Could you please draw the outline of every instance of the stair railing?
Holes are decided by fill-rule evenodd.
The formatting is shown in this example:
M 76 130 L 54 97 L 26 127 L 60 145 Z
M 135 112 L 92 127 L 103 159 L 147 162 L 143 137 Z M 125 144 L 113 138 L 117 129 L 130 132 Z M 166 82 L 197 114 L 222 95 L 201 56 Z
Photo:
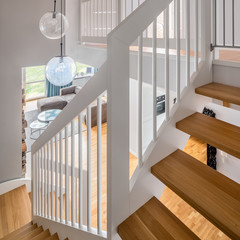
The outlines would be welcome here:
M 211 1 L 212 5 L 212 39 L 211 50 L 214 50 L 214 48 L 240 48 L 240 43 L 239 34 L 237 30 L 237 23 L 239 22 L 238 15 L 240 8 L 239 2 L 234 0 L 229 1 L 223 0 L 222 1 L 218 0 L 213 0 Z
M 81 18 L 80 33 L 80 42 L 95 43 L 106 43 L 107 35 L 117 26 L 138 7 L 146 0 L 101 0 L 103 1 L 94 0 L 86 1 L 80 0 L 80 13 Z
M 176 25 L 176 40 L 171 41 L 169 31 L 170 27 L 169 16 L 169 11 L 171 4 L 173 4 L 171 0 L 147 0 L 141 5 L 109 34 L 107 39 L 108 53 L 108 97 L 109 101 L 108 110 L 108 190 L 108 223 L 109 235 L 114 235 L 119 224 L 130 215 L 130 202 L 131 188 L 132 184 L 129 180 L 129 167 L 132 163 L 137 162 L 137 169 L 141 169 L 152 150 L 158 138 L 161 125 L 169 120 L 174 110 L 174 104 L 179 105 L 183 90 L 190 85 L 190 81 L 193 74 L 197 72 L 202 55 L 199 52 L 201 44 L 200 33 L 201 0 L 191 1 L 187 0 L 184 9 L 180 9 L 180 1 L 175 0 L 174 8 Z M 157 115 L 157 98 L 159 93 L 165 96 L 165 114 Z M 161 14 L 163 14 L 164 36 L 164 45 L 158 34 L 158 30 L 157 23 Z M 185 13 L 185 33 L 181 34 L 181 27 L 180 23 L 181 15 Z M 144 38 L 147 29 L 151 29 L 151 40 Z
M 180 24 L 181 15 L 180 0 L 175 0 L 176 38 L 171 41 L 169 30 L 170 23 L 169 10 L 172 0 L 147 0 L 132 13 L 115 28 L 107 37 L 108 53 L 107 61 L 81 91 L 66 107 L 62 112 L 32 146 L 32 157 L 33 215 L 42 217 L 74 227 L 87 232 L 96 234 L 100 237 L 106 237 L 105 229 L 109 240 L 115 236 L 117 227 L 124 219 L 130 215 L 130 196 L 131 192 L 129 177 L 129 154 L 137 161 L 139 170 L 143 166 L 153 145 L 157 140 L 162 122 L 157 118 L 156 99 L 159 90 L 158 77 L 161 76 L 164 82 L 165 106 L 164 122 L 168 121 L 171 117 L 174 101 L 178 105 L 181 100 L 181 95 L 185 86 L 189 86 L 191 75 L 198 70 L 199 62 L 202 57 L 199 53 L 199 13 L 202 0 L 186 1 L 186 33 L 185 38 L 181 37 Z M 107 89 L 107 161 L 103 162 L 102 133 L 101 109 L 102 95 Z M 93 101 L 97 101 L 98 110 L 97 115 L 98 122 L 96 138 L 96 144 L 91 143 L 91 136 L 93 131 L 91 127 L 91 107 Z M 164 14 L 164 49 L 162 46 L 163 40 L 158 38 L 158 19 L 160 14 Z M 91 148 L 93 145 L 97 146 L 97 155 L 96 160 L 97 172 L 93 177 L 91 168 L 93 152 Z M 107 182 L 107 210 L 103 208 L 102 182 Z M 93 226 L 92 221 L 93 205 L 97 210 L 96 221 L 98 226 Z M 107 164 L 107 179 L 103 179 L 101 170 L 104 164 Z M 97 194 L 96 207 L 92 201 L 92 185 Z M 107 228 L 103 229 L 103 220 L 102 213 L 107 212 Z M 137 139 L 136 153 L 130 151 L 134 148 L 131 140 L 132 136 Z M 86 138 L 86 162 L 82 156 L 84 138 Z M 86 126 L 81 124 L 85 109 L 87 117 Z M 145 60 L 151 58 L 152 64 L 150 68 L 145 66 Z M 151 31 L 148 35 L 151 39 L 144 37 L 147 29 Z M 164 74 L 160 75 L 157 68 L 163 68 Z M 145 73 L 144 69 L 151 69 L 150 74 Z M 65 200 L 65 216 L 62 209 Z M 194 27 L 189 26 L 193 18 Z M 146 80 L 146 76 L 150 77 L 150 84 Z M 84 126 L 86 130 L 86 136 L 82 132 Z M 182 67 L 182 59 L 187 62 Z M 187 73 L 182 77 L 182 69 Z M 134 118 L 131 111 L 139 117 Z M 76 135 L 75 127 L 76 123 L 78 126 Z M 83 203 L 86 196 L 86 205 Z M 151 41 L 152 47 L 148 48 Z M 135 133 L 131 127 L 135 127 Z M 145 134 L 151 132 L 150 136 Z M 86 214 L 82 213 L 87 209 Z
M 104 135 L 102 138 L 103 129 L 102 120 L 103 112 L 102 103 L 104 102 L 107 86 L 107 69 L 105 63 L 92 79 L 91 78 L 81 90 L 81 94 L 77 94 L 75 98 L 64 108 L 60 114 L 48 127 L 32 146 L 32 199 L 33 217 L 38 216 L 82 230 L 102 237 L 106 237 L 106 227 L 103 229 L 103 212 L 106 212 L 106 204 L 103 203 L 104 198 L 103 193 L 107 191 L 101 183 L 107 179 L 103 179 L 102 171 L 106 168 L 106 160 L 103 156 L 106 146 L 103 148 Z M 92 118 L 97 118 L 97 127 L 92 128 Z M 92 164 L 96 164 L 97 172 L 93 175 Z M 92 195 L 93 189 L 97 194 L 96 201 Z M 95 152 L 91 149 L 93 145 L 93 140 L 96 145 Z M 93 106 L 96 110 L 92 111 Z

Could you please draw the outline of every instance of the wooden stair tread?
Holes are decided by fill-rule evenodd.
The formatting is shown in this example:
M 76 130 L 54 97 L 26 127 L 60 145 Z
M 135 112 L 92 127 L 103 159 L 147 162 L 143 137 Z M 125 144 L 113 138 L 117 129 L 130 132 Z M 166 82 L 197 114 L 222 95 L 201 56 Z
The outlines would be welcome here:
M 198 113 L 194 113 L 194 114 L 176 123 L 176 127 L 181 130 L 190 135 L 200 139 L 207 143 L 228 153 L 240 159 L 240 128 L 220 120 Z
M 40 234 L 42 231 L 43 233 L 43 227 L 41 227 L 43 226 L 39 227 L 33 230 L 27 234 L 26 234 L 18 239 L 22 240 L 31 240 L 36 236 Z
M 152 167 L 152 174 L 165 184 L 183 199 L 198 211 L 221 230 L 232 239 L 240 239 L 240 185 L 230 179 L 207 166 L 180 150 L 178 150 L 173 153 Z
M 59 238 L 57 233 L 56 233 L 51 236 L 45 239 L 48 240 L 59 240 Z
M 199 239 L 195 234 L 190 231 L 183 223 L 160 202 L 157 198 L 154 197 L 145 204 L 122 223 L 118 226 L 118 232 L 123 240 L 136 239 L 156 239 L 163 239 L 163 240 L 167 239 L 190 240 Z
M 231 103 L 235 104 L 240 105 L 240 88 L 226 85 L 217 83 L 211 83 L 206 85 L 205 85 L 195 89 L 195 92 L 198 94 L 224 101 L 225 102 Z
M 22 227 L 31 221 L 31 202 L 28 195 L 26 185 L 23 185 L 4 194 L 0 195 L 0 238 L 1 238 Z
M 38 235 L 31 239 L 34 240 L 42 240 L 47 238 L 51 236 L 49 229 L 46 230 L 42 232 Z
M 38 225 L 33 225 L 32 222 L 29 223 L 18 229 L 12 232 L 6 236 L 0 239 L 3 240 L 16 239 L 16 237 L 25 232 L 27 232 L 31 229 L 35 229 L 37 226 Z

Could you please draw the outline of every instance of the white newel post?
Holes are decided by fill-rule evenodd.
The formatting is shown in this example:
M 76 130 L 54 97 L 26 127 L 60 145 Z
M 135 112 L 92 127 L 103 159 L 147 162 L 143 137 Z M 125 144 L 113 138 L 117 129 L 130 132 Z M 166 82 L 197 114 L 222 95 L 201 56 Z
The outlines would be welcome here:
M 117 26 L 118 25 L 121 23 L 122 19 L 122 1 L 120 0 L 117 1 L 117 7 L 116 5 L 117 9 L 117 15 L 116 13 L 117 16 L 117 20 L 116 18 L 117 22 Z
M 205 0 L 201 0 L 201 20 L 200 18 L 201 24 L 201 55 L 202 53 L 201 59 L 206 61 L 209 60 L 210 60 L 212 67 L 212 60 L 210 56 L 211 54 L 210 50 L 211 38 L 211 30 L 212 32 L 211 25 L 211 1 Z
M 129 49 L 127 45 L 115 38 L 110 37 L 108 41 L 108 84 L 107 88 L 108 94 L 108 116 L 107 114 L 108 122 L 108 139 L 107 137 L 108 145 L 108 191 L 108 239 L 112 239 L 116 233 L 117 227 L 129 214 L 130 209 L 129 206 Z
M 212 11 L 212 7 L 211 9 L 212 2 L 208 0 L 200 0 L 199 3 L 199 45 L 201 49 L 201 60 L 205 62 L 208 69 L 207 69 L 206 73 L 210 71 L 211 71 L 212 65 L 212 54 L 210 50 L 210 46 L 212 39 L 212 21 L 211 17 Z M 210 78 L 212 78 L 211 75 Z

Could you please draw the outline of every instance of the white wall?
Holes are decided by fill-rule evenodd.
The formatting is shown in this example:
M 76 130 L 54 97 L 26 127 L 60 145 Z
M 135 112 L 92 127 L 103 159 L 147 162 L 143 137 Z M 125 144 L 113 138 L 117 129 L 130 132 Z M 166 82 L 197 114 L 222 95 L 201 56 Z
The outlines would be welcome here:
M 214 65 L 213 68 L 213 80 L 214 82 L 228 85 L 233 86 L 240 87 L 240 68 L 238 67 L 228 66 L 218 65 Z M 231 108 L 238 110 L 240 110 L 240 106 L 233 104 L 231 104 Z M 222 106 L 222 102 L 218 100 L 214 100 L 213 102 L 218 104 Z
M 11 0 L 1 0 L 0 5 L 0 27 L 1 31 L 0 38 L 0 78 L 1 82 L 0 95 L 0 108 L 1 118 L 0 131 L 1 135 L 0 144 L 0 182 L 21 177 L 21 170 L 22 166 L 21 157 L 21 130 L 22 126 L 21 113 L 21 68 L 26 66 L 43 65 L 47 63 L 53 55 L 58 54 L 59 46 L 56 41 L 46 39 L 40 32 L 39 27 L 39 21 L 42 15 L 47 11 L 52 10 L 53 4 L 51 0 L 23 0 L 19 1 Z
M 240 69 L 239 67 L 235 67 L 218 65 L 214 65 L 213 68 L 213 81 L 218 83 L 225 84 L 233 86 L 240 87 Z

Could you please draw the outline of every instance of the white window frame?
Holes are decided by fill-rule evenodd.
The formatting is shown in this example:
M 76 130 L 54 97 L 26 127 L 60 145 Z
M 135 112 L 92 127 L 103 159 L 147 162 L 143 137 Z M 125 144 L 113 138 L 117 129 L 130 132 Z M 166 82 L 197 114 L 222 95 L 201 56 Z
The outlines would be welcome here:
M 27 82 L 26 81 L 26 68 L 22 68 L 22 77 L 23 87 L 25 90 L 26 92 L 26 86 L 29 85 L 36 83 L 40 83 L 44 82 L 45 87 L 45 91 L 43 95 L 37 96 L 38 97 L 27 98 L 27 93 L 26 96 L 26 101 L 31 101 L 36 100 L 42 98 L 46 98 L 47 94 L 46 81 L 46 79 L 37 81 Z

